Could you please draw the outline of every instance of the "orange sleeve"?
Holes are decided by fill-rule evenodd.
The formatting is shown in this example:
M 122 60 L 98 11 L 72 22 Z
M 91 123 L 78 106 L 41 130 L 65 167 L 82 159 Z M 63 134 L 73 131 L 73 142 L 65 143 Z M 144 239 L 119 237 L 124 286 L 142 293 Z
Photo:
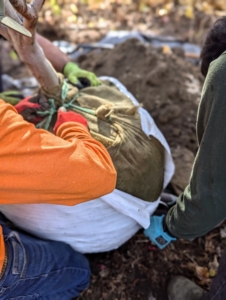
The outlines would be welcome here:
M 77 123 L 65 123 L 60 126 L 56 136 L 44 130 L 36 129 L 34 125 L 26 122 L 16 111 L 13 107 L 0 100 L 0 204 L 33 203 L 49 203 L 56 204 L 73 205 L 100 197 L 111 192 L 115 188 L 116 182 L 116 172 L 110 157 L 107 151 L 103 145 L 92 138 L 87 130 L 84 126 Z

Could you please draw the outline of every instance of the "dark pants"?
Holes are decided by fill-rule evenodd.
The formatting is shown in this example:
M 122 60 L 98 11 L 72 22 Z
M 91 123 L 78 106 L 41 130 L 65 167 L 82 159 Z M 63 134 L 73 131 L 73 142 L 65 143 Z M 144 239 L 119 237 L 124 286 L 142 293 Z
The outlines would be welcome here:
M 49 241 L 38 239 L 11 227 L 10 223 L 0 214 L 0 225 L 2 226 L 8 257 L 8 263 L 6 269 L 0 282 L 0 299 L 9 300 L 69 300 L 77 295 L 82 291 L 88 287 L 90 279 L 90 272 L 89 263 L 83 255 L 73 250 L 70 246 L 60 242 Z
M 210 288 L 210 292 L 209 292 L 203 296 L 200 300 L 225 300 L 226 298 L 226 253 L 225 251 L 221 258 L 219 267 L 218 272 L 216 276 L 213 280 Z

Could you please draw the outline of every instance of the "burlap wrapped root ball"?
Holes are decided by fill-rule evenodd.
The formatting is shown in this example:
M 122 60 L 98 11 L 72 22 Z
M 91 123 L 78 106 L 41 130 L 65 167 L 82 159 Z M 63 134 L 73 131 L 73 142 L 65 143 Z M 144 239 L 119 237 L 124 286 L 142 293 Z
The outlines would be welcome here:
M 42 91 L 48 99 L 54 99 L 56 109 L 63 105 L 68 109 L 81 114 L 87 119 L 92 137 L 102 143 L 107 149 L 111 157 L 117 172 L 117 184 L 116 188 L 129 194 L 144 200 L 152 202 L 158 199 L 163 188 L 164 172 L 164 162 L 165 150 L 161 143 L 153 136 L 147 137 L 142 130 L 140 116 L 138 112 L 138 107 L 134 106 L 131 100 L 117 89 L 112 83 L 104 82 L 101 86 L 95 87 L 88 87 L 79 91 L 77 88 L 69 84 L 67 92 L 63 97 L 61 90 L 64 83 L 63 78 L 60 74 L 59 76 L 61 84 L 50 91 Z M 50 129 L 55 125 L 53 119 Z M 46 127 L 43 122 L 41 127 Z

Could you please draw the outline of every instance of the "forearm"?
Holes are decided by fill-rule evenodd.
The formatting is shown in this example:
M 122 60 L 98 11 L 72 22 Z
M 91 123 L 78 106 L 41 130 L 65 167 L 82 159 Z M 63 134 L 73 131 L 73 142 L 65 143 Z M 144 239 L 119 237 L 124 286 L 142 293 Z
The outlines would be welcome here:
M 51 43 L 51 42 L 39 35 L 37 35 L 36 39 L 39 44 L 42 48 L 46 57 L 51 63 L 57 72 L 63 73 L 66 78 L 74 85 L 78 85 L 82 83 L 78 81 L 80 77 L 81 80 L 81 78 L 86 79 L 84 84 L 82 85 L 93 86 L 97 86 L 101 85 L 101 83 L 98 79 L 94 73 L 84 70 L 80 69 L 75 63 L 71 62 L 69 62 L 69 58 L 57 47 Z
M 64 66 L 69 62 L 69 59 L 67 55 L 63 53 L 60 49 L 50 42 L 50 41 L 43 37 L 38 34 L 36 34 L 36 39 L 39 44 L 42 48 L 46 57 L 51 63 L 57 72 L 61 72 L 62 74 Z
M 97 198 L 111 192 L 115 188 L 116 180 L 116 173 L 110 157 L 106 149 L 98 142 L 93 139 L 83 125 L 74 123 L 70 123 L 60 126 L 57 132 L 58 137 L 44 130 L 38 130 L 31 124 L 24 121 L 21 116 L 16 113 L 13 107 L 0 100 L 0 121 L 1 125 L 0 138 L 1 142 L 0 155 L 0 203 L 9 204 L 17 203 L 21 204 L 26 203 L 46 203 L 72 205 Z
M 190 183 L 185 190 L 183 194 L 180 195 L 175 206 L 171 208 L 166 217 L 166 224 L 169 231 L 175 237 L 187 239 L 193 239 L 197 237 L 202 236 L 209 232 L 225 219 L 226 215 L 226 205 L 225 196 L 226 190 L 224 180 L 220 179 L 218 171 L 223 174 L 221 170 L 216 170 L 213 166 L 213 162 L 218 165 L 214 156 L 208 160 L 208 154 L 203 153 L 201 148 L 195 163 Z M 209 147 L 210 155 L 212 155 L 211 150 Z M 226 167 L 224 162 L 222 166 Z M 222 165 L 222 162 L 218 163 Z

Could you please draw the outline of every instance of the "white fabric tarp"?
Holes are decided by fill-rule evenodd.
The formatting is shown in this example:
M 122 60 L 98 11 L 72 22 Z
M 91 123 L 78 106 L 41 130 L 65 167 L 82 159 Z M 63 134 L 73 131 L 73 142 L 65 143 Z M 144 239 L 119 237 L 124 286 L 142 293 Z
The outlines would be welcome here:
M 89 253 L 109 251 L 117 248 L 124 243 L 136 233 L 141 227 L 146 228 L 150 225 L 150 217 L 156 209 L 160 200 L 158 199 L 154 202 L 150 203 L 137 198 L 121 191 L 115 189 L 112 193 L 91 201 L 73 206 L 68 206 L 44 204 L 0 205 L 0 211 L 16 225 L 24 230 L 42 238 L 60 241 L 70 244 L 76 250 L 82 253 Z M 174 172 L 174 166 L 169 147 L 164 137 L 157 127 L 149 113 L 143 108 L 139 107 L 139 111 L 141 118 L 141 123 L 144 133 L 148 136 L 152 135 L 160 141 L 165 148 L 165 160 L 164 187 L 169 183 Z M 119 81 L 114 78 L 108 77 L 101 77 L 102 80 L 106 79 L 111 81 L 126 95 L 132 100 L 134 104 L 139 106 L 138 101 L 126 89 Z

